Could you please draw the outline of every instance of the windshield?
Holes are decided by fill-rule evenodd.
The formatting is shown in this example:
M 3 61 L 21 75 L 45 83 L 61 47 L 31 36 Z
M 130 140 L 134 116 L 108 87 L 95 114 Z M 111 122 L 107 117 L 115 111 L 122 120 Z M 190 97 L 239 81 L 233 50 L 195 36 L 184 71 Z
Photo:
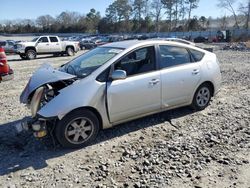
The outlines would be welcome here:
M 78 57 L 66 64 L 61 67 L 60 71 L 66 72 L 70 74 L 75 75 L 80 78 L 83 78 L 89 75 L 98 68 L 114 57 L 119 53 L 123 51 L 123 49 L 118 48 L 102 47 L 98 47 Z
M 30 42 L 36 42 L 39 37 L 35 37 L 37 38 L 35 38 Z

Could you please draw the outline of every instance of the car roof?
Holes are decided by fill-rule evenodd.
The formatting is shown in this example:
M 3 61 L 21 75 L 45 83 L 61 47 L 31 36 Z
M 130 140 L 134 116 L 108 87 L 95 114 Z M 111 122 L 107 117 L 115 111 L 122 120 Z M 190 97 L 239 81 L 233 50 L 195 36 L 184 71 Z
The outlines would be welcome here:
M 103 45 L 103 47 L 107 47 L 118 48 L 126 49 L 130 48 L 139 47 L 145 45 L 163 44 L 167 45 L 171 45 L 180 46 L 188 48 L 196 48 L 192 45 L 186 44 L 179 42 L 174 41 L 156 40 L 128 40 L 126 41 L 122 41 L 110 43 Z

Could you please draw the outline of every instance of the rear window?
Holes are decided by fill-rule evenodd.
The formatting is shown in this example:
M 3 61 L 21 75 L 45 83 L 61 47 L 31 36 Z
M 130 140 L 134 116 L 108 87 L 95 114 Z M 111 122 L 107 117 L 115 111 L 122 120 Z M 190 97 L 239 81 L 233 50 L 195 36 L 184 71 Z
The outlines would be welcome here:
M 190 49 L 188 50 L 190 51 L 193 58 L 195 62 L 201 61 L 203 59 L 204 55 L 204 53 L 196 50 Z

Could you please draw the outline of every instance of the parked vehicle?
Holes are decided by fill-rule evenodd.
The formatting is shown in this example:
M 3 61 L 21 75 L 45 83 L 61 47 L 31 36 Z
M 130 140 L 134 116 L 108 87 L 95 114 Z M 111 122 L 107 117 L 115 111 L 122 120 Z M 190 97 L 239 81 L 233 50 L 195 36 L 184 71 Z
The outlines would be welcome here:
M 7 53 L 13 53 L 16 51 L 14 49 L 15 41 L 9 40 L 5 41 L 0 41 L 0 46 L 4 48 L 6 54 Z
M 17 54 L 19 54 L 22 59 L 29 59 L 27 60 L 35 59 L 37 55 L 42 54 L 52 54 L 57 55 L 62 54 L 66 54 L 70 56 L 74 56 L 75 52 L 79 51 L 79 42 L 69 41 L 61 41 L 59 37 L 55 36 L 42 36 L 34 38 L 31 42 L 21 42 L 15 45 L 15 49 Z
M 79 43 L 80 47 L 81 50 L 88 49 L 92 49 L 97 47 L 97 44 L 90 40 L 84 40 Z
M 10 69 L 9 65 L 7 63 L 7 58 L 3 47 L 0 46 L 0 82 L 10 80 L 14 78 L 14 74 L 12 69 Z
M 194 37 L 194 42 L 197 43 L 201 43 L 208 42 L 208 38 L 207 37 L 199 36 L 195 38 Z
M 56 137 L 62 146 L 72 148 L 85 146 L 94 140 L 100 129 L 106 129 L 118 124 L 151 114 L 183 106 L 191 105 L 195 110 L 203 110 L 208 106 L 211 98 L 219 91 L 221 80 L 220 68 L 215 54 L 191 45 L 168 41 L 151 40 L 141 41 L 133 40 L 135 41 L 127 41 L 111 43 L 98 47 L 78 57 L 62 66 L 58 69 L 54 69 L 49 65 L 45 65 L 34 73 L 21 95 L 20 98 L 21 103 L 27 104 L 31 110 L 31 118 L 26 118 L 20 126 L 33 131 L 36 137 L 42 137 L 53 130 Z

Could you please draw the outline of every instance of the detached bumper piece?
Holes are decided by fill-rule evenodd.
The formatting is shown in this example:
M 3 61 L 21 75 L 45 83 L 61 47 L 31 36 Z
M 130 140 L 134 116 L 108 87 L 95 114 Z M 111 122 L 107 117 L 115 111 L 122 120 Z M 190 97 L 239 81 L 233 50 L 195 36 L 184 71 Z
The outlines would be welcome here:
M 35 137 L 38 138 L 42 138 L 46 136 L 47 136 L 48 132 L 47 128 L 46 121 L 37 119 L 36 120 L 30 117 L 25 117 L 20 123 L 16 125 L 16 128 L 18 132 L 20 132 L 24 130 L 28 131 L 32 131 Z

